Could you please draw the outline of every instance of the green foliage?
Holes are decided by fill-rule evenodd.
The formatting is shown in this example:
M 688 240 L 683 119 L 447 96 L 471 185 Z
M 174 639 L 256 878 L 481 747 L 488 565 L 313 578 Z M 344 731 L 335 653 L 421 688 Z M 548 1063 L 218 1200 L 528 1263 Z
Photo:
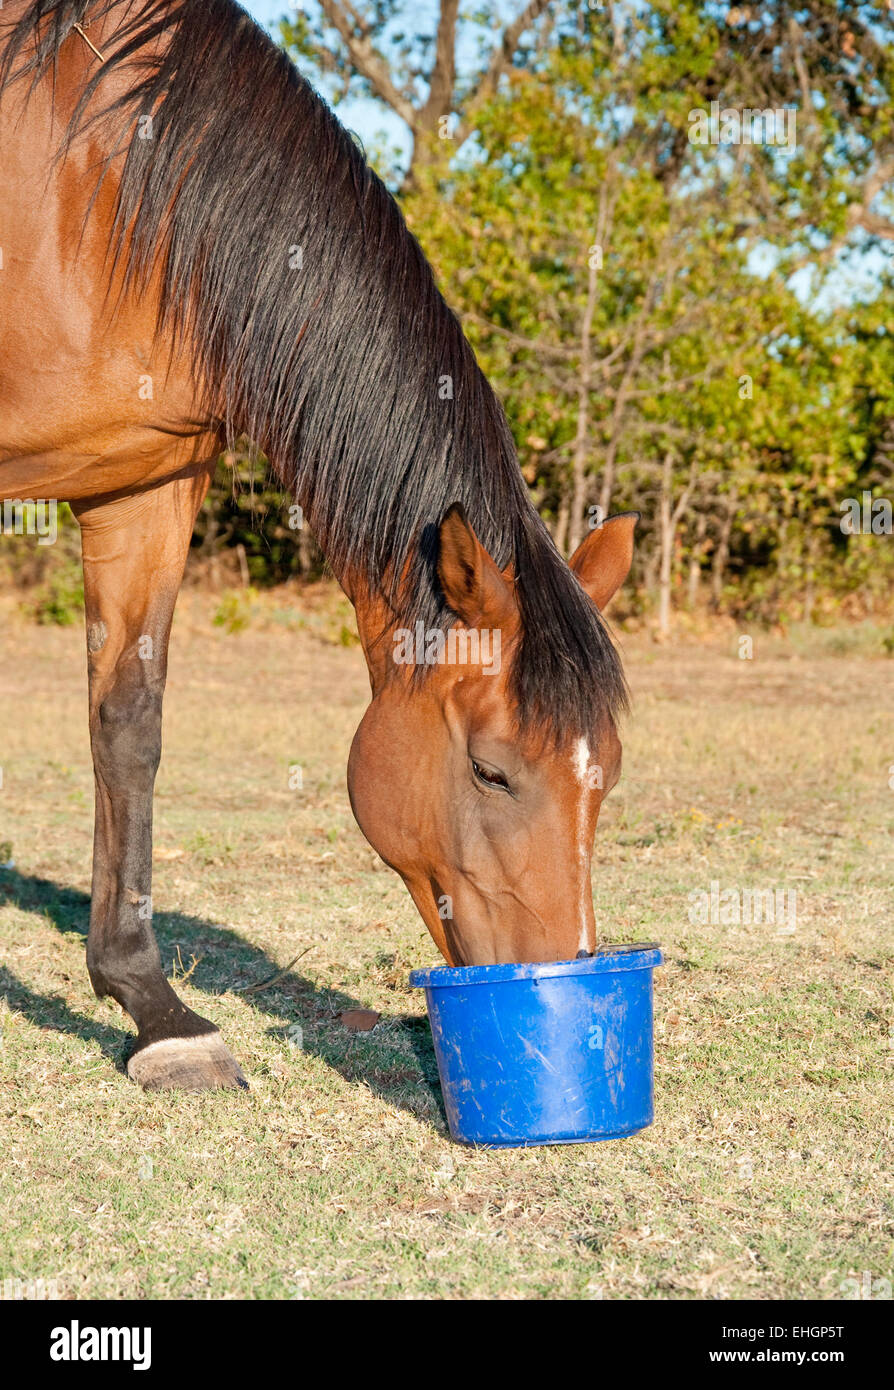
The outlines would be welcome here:
M 84 597 L 83 578 L 67 565 L 54 570 L 33 600 L 33 613 L 39 623 L 46 625 L 69 626 L 82 619 L 84 610 Z
M 478 118 L 474 139 L 448 163 L 421 169 L 405 199 L 407 212 L 507 409 L 533 498 L 564 549 L 579 540 L 592 507 L 641 511 L 635 578 L 647 601 L 656 591 L 663 552 L 670 550 L 670 586 L 680 604 L 685 576 L 710 579 L 712 604 L 742 618 L 776 621 L 785 613 L 820 616 L 822 595 L 857 594 L 865 609 L 886 602 L 894 574 L 894 538 L 841 534 L 841 503 L 865 488 L 894 495 L 894 422 L 890 256 L 874 256 L 871 295 L 842 294 L 840 203 L 852 202 L 851 231 L 862 176 L 887 149 L 888 124 L 876 126 L 847 87 L 853 68 L 879 101 L 891 88 L 891 25 L 888 21 L 854 49 L 850 41 L 830 66 L 828 50 L 774 5 L 764 20 L 700 5 L 649 5 L 628 14 L 624 45 L 613 42 L 610 13 L 581 13 L 574 32 L 560 25 L 534 59 L 515 65 Z M 801 137 L 793 150 L 763 145 L 699 146 L 688 139 L 691 112 L 715 99 L 739 106 L 802 106 L 802 91 L 776 55 L 755 59 L 755 32 L 775 23 L 821 110 L 799 111 Z M 863 142 L 857 168 L 842 155 L 850 138 Z M 660 524 L 663 502 L 674 516 L 671 531 Z M 839 5 L 843 34 L 855 9 Z
M 213 625 L 224 628 L 230 635 L 244 630 L 250 625 L 252 614 L 252 605 L 257 596 L 256 591 L 250 587 L 244 590 L 228 590 L 223 594 L 213 619 Z
M 56 536 L 53 544 L 41 544 L 35 535 L 0 535 L 0 581 L 25 591 L 24 609 L 41 624 L 67 626 L 82 620 L 84 605 L 83 577 L 81 567 L 79 529 L 68 505 L 63 503 L 56 508 Z
M 422 19 L 407 0 L 358 1 L 349 30 L 340 32 L 314 0 L 281 28 L 290 54 L 334 102 L 360 97 L 407 122 L 406 150 L 376 136 L 371 156 L 393 186 L 508 413 L 531 496 L 566 553 L 585 534 L 598 508 L 641 511 L 634 574 L 620 602 L 632 616 L 648 613 L 661 595 L 677 607 L 708 605 L 741 621 L 826 621 L 839 602 L 852 617 L 887 613 L 894 576 L 894 536 L 841 533 L 844 499 L 894 495 L 894 330 L 891 247 L 894 243 L 894 14 L 846 2 L 770 0 L 760 7 L 673 0 L 627 6 L 572 0 L 530 9 L 529 29 L 498 40 L 493 7 L 471 7 L 435 35 L 435 10 Z M 306 527 L 297 527 L 287 498 L 246 448 L 223 460 L 196 527 L 190 568 L 224 590 L 218 621 L 232 631 L 249 620 L 245 589 L 320 577 L 325 563 Z M 31 610 L 44 622 L 73 622 L 83 605 L 76 528 L 67 514 L 53 548 L 0 537 L 0 568 L 32 593 Z M 714 103 L 737 111 L 785 108 L 797 114 L 792 145 L 691 141 L 692 116 Z M 438 138 L 449 115 L 454 138 Z
M 294 578 L 313 579 L 323 573 L 324 561 L 307 527 L 293 524 L 301 519 L 295 512 L 293 500 L 271 479 L 265 460 L 247 450 L 222 457 L 194 531 L 191 559 L 194 570 L 209 574 L 213 581 L 236 576 L 260 587 L 287 582 Z M 245 573 L 239 574 L 243 559 Z

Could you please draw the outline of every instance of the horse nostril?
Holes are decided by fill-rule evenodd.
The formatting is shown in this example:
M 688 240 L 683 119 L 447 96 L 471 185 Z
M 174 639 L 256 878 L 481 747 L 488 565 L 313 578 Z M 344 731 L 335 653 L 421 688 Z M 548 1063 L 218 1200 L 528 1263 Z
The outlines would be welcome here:
M 585 950 L 581 950 L 576 954 L 576 959 L 580 960 L 581 959 L 590 958 L 594 953 Z

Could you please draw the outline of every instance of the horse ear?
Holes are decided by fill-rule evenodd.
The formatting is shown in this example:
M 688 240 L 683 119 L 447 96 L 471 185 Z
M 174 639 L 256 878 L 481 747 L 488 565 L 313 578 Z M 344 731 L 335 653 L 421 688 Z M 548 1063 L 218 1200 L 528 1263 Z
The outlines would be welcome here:
M 458 503 L 452 505 L 444 515 L 439 528 L 438 576 L 447 604 L 465 626 L 471 628 L 500 628 L 516 613 L 516 603 L 512 588 L 476 535 L 466 517 L 463 507 Z
M 569 566 L 581 585 L 601 612 L 624 581 L 630 569 L 633 553 L 634 529 L 641 515 L 637 512 L 626 512 L 610 518 L 589 534 L 569 561 Z

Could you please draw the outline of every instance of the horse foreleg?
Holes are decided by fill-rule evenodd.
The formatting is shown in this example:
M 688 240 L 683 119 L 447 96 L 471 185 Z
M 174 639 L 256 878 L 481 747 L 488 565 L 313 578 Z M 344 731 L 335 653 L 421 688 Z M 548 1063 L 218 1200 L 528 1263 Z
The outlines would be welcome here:
M 75 510 L 82 532 L 88 648 L 90 731 L 95 774 L 96 808 L 91 916 L 87 950 L 88 971 L 97 996 L 113 996 L 133 1018 L 139 1032 L 127 1068 L 129 1076 L 144 1087 L 202 1089 L 247 1084 L 215 1027 L 183 1004 L 166 979 L 152 925 L 152 802 L 161 748 L 161 721 L 170 628 L 195 518 L 210 481 L 206 467 L 137 495 L 77 504 Z

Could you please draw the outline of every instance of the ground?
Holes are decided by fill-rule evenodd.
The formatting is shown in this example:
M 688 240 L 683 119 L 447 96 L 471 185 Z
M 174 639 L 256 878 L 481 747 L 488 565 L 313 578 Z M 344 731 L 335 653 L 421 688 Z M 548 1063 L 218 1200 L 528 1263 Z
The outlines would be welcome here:
M 436 952 L 400 882 L 374 857 L 352 820 L 345 787 L 346 754 L 369 690 L 347 611 L 327 591 L 305 599 L 185 598 L 175 628 L 156 812 L 155 917 L 164 960 L 189 1005 L 217 1022 L 252 1082 L 248 1094 L 142 1094 L 121 1071 L 131 1025 L 115 1005 L 93 999 L 84 962 L 93 818 L 82 631 L 31 626 L 6 607 L 0 615 L 0 857 L 16 861 L 0 877 L 0 1280 L 54 1279 L 61 1297 L 161 1298 L 474 1297 L 848 1298 L 859 1289 L 884 1297 L 893 1278 L 891 1173 L 894 761 L 891 661 L 845 638 L 800 644 L 754 633 L 753 658 L 741 660 L 735 633 L 665 647 L 621 635 L 635 703 L 624 733 L 624 777 L 604 808 L 592 873 L 598 920 L 605 939 L 661 941 L 666 963 L 656 974 L 656 1123 L 641 1135 L 607 1144 L 504 1152 L 464 1150 L 447 1139 L 422 997 L 406 985 L 410 968 L 436 962 Z M 697 892 L 795 889 L 797 920 L 764 925 L 690 921 Z M 373 1033 L 350 1034 L 336 1015 L 354 1003 L 383 1013 Z M 300 954 L 300 960 L 270 987 L 246 993 Z M 303 791 L 289 787 L 293 765 L 304 767 Z

